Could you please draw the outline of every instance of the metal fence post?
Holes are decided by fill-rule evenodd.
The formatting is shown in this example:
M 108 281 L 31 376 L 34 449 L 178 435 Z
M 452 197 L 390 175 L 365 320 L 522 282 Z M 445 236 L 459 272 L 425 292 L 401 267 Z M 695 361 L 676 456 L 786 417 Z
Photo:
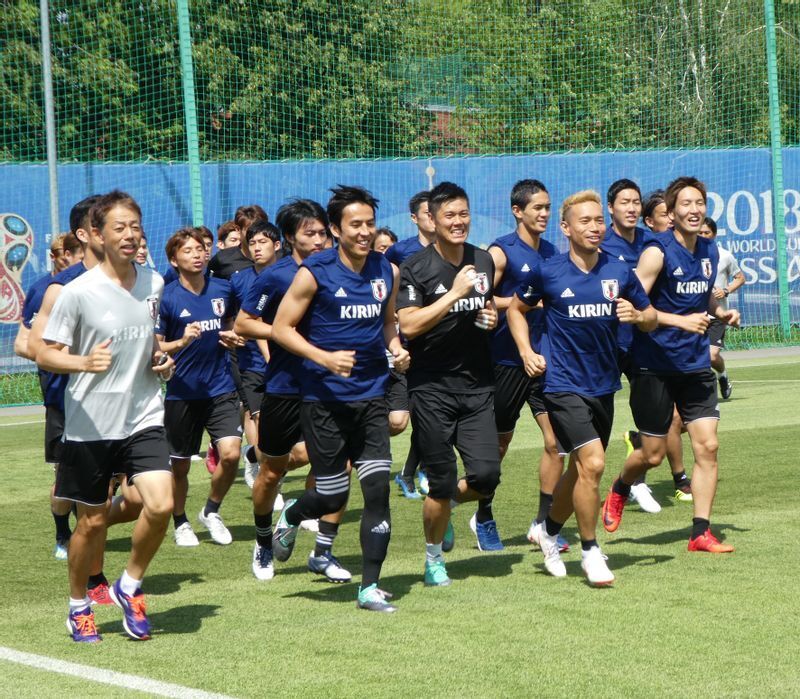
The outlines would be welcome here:
M 59 211 L 59 200 L 57 166 L 57 142 L 55 130 L 54 100 L 53 93 L 51 49 L 51 43 L 48 0 L 40 0 L 41 49 L 45 119 L 46 144 L 49 184 L 50 212 L 50 232 L 53 237 L 57 236 L 60 230 Z

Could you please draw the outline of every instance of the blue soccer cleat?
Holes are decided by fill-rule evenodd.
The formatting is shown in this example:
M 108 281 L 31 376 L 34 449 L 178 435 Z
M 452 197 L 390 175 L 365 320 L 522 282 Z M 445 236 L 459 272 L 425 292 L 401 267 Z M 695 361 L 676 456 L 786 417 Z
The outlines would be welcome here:
M 483 523 L 477 522 L 476 515 L 473 515 L 469 523 L 470 528 L 476 536 L 479 551 L 498 551 L 505 549 L 500 539 L 495 520 L 489 520 Z
M 146 615 L 146 610 L 144 596 L 140 588 L 133 595 L 129 595 L 122 591 L 120 583 L 122 581 L 118 580 L 110 587 L 109 592 L 115 604 L 124 611 L 123 626 L 127 634 L 135 640 L 150 640 L 150 625 Z
M 101 641 L 102 637 L 98 632 L 95 623 L 94 615 L 90 605 L 84 608 L 70 611 L 66 623 L 68 631 L 75 642 L 93 643 Z
M 421 499 L 422 495 L 415 489 L 413 478 L 406 480 L 400 472 L 394 478 L 395 483 L 398 485 L 402 495 L 408 499 Z

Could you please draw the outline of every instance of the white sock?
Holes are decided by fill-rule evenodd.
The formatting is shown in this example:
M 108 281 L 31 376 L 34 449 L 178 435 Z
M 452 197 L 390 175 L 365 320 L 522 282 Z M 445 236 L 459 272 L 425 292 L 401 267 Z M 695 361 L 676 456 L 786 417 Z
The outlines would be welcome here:
M 82 599 L 69 598 L 69 608 L 71 612 L 88 607 L 92 604 L 88 596 L 86 596 Z
M 442 543 L 436 544 L 426 543 L 426 561 L 431 562 L 437 562 L 443 560 L 442 549 Z
M 128 595 L 133 596 L 137 590 L 141 587 L 142 581 L 134 579 L 124 570 L 120 579 L 120 587 L 125 594 Z

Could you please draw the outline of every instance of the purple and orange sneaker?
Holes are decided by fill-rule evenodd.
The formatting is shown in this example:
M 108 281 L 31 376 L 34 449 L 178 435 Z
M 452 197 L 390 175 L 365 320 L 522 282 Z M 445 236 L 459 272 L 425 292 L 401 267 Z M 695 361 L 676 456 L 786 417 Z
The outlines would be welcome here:
M 118 579 L 109 590 L 113 602 L 124 611 L 123 626 L 127 634 L 135 640 L 147 640 L 151 638 L 149 621 L 146 616 L 146 608 L 144 596 L 140 588 L 132 596 L 123 592 Z
M 101 641 L 102 637 L 98 632 L 95 623 L 93 611 L 90 606 L 84 608 L 70 611 L 66 623 L 68 631 L 72 637 L 73 641 L 78 642 L 92 643 Z

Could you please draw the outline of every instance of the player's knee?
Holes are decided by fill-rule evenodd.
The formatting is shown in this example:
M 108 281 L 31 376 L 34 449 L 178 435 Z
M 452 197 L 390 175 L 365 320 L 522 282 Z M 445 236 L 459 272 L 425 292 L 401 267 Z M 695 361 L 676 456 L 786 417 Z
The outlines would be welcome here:
M 593 455 L 583 458 L 578 461 L 578 472 L 580 477 L 595 482 L 599 482 L 603 474 L 605 466 L 604 454 Z
M 698 461 L 702 458 L 709 459 L 716 459 L 719 446 L 719 442 L 716 435 L 710 435 L 692 441 L 692 447 L 697 453 Z
M 500 470 L 497 463 L 487 462 L 489 463 L 480 463 L 472 465 L 472 473 L 468 474 L 466 478 L 467 484 L 472 490 L 482 495 L 492 495 L 500 482 Z
M 390 436 L 395 436 L 401 434 L 407 428 L 409 420 L 409 413 L 404 411 L 394 411 L 389 413 L 389 426 Z
M 308 464 L 309 459 L 305 443 L 301 442 L 293 446 L 290 453 L 289 464 L 289 469 L 295 469 Z
M 666 453 L 666 447 L 659 447 L 654 449 L 649 449 L 643 450 L 643 456 L 645 465 L 648 469 L 657 467 L 662 463 Z
M 104 510 L 97 510 L 93 508 L 92 510 L 82 513 L 79 519 L 78 525 L 84 535 L 89 538 L 99 536 L 105 532 L 107 525 L 107 516 Z
M 224 467 L 229 466 L 238 466 L 241 454 L 240 444 L 238 440 L 225 440 L 218 443 L 218 449 L 220 462 Z

